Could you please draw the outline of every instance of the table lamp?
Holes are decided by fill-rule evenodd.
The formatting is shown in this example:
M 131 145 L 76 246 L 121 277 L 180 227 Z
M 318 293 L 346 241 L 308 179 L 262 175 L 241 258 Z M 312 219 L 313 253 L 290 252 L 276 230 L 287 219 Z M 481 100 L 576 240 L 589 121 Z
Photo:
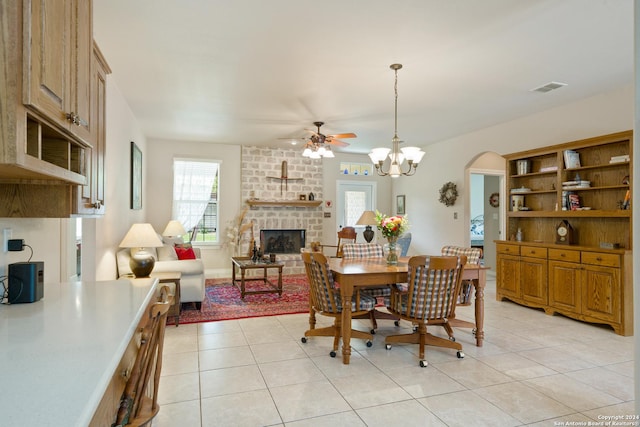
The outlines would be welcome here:
M 148 277 L 153 269 L 155 263 L 155 259 L 152 254 L 144 249 L 154 247 L 159 247 L 163 246 L 162 240 L 158 236 L 151 224 L 145 223 L 137 223 L 132 225 L 119 246 L 125 248 L 132 248 L 130 259 L 130 267 L 133 273 L 136 278 L 144 277 Z M 135 252 L 133 248 L 139 248 Z
M 365 239 L 369 244 L 373 240 L 374 232 L 371 227 L 373 225 L 377 225 L 376 216 L 373 211 L 364 211 L 360 218 L 356 223 L 356 225 L 365 225 L 365 231 L 362 233 Z
M 175 241 L 178 238 L 182 244 L 184 241 L 183 236 L 187 234 L 187 232 L 184 228 L 180 221 L 176 220 L 171 220 L 167 225 L 164 230 L 162 234 L 164 237 L 168 237 Z

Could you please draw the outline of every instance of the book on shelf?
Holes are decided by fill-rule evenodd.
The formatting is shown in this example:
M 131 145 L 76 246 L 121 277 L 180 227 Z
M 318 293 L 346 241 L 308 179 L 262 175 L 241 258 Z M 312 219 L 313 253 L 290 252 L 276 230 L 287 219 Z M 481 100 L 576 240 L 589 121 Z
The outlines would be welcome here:
M 581 207 L 579 195 L 574 193 L 570 193 L 569 196 L 569 208 L 571 211 L 575 211 L 580 209 Z
M 628 155 L 621 155 L 619 156 L 612 156 L 609 162 L 610 163 L 616 163 L 629 162 L 630 160 L 630 156 Z
M 568 169 L 577 168 L 581 167 L 580 159 L 579 154 L 577 151 L 573 150 L 565 150 L 563 154 L 564 156 L 565 168 Z
M 547 166 L 549 167 L 544 167 L 540 168 L 540 172 L 547 172 L 556 171 L 558 170 L 558 166 Z

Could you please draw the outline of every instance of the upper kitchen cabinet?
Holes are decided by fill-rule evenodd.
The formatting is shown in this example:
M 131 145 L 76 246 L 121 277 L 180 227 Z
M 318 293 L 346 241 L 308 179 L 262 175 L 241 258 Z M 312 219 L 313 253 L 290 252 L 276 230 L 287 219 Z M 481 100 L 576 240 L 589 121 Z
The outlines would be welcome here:
M 91 0 L 0 0 L 0 60 L 0 115 L 0 182 L 12 184 L 37 181 L 46 181 L 57 184 L 85 185 L 87 181 L 86 166 L 89 160 L 95 132 L 91 126 L 91 82 L 93 43 L 91 32 Z M 73 124 L 66 119 L 67 113 L 72 120 L 79 124 Z
M 92 140 L 90 95 L 91 89 L 91 68 L 93 48 L 92 33 L 92 2 L 84 0 L 25 0 L 23 8 L 24 18 L 23 75 L 24 85 L 23 90 L 24 104 L 42 114 L 86 143 L 91 144 Z
M 3 202 L 0 206 L 0 217 L 67 217 L 74 214 L 100 215 L 104 212 L 105 84 L 108 67 L 101 55 L 95 56 L 92 32 L 92 0 L 0 0 L 0 116 L 0 192 Z

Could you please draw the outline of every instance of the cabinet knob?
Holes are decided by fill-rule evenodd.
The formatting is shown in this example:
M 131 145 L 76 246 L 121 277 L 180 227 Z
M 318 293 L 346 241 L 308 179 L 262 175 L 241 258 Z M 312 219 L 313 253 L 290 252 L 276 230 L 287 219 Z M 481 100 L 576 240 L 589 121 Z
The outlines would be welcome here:
M 66 118 L 68 121 L 78 126 L 87 126 L 88 124 L 87 122 L 74 112 L 70 112 L 72 113 L 67 113 Z
M 563 253 L 560 254 L 561 257 L 565 257 L 566 255 Z
M 602 261 L 602 258 L 598 256 L 597 258 L 596 256 L 596 260 L 598 261 Z

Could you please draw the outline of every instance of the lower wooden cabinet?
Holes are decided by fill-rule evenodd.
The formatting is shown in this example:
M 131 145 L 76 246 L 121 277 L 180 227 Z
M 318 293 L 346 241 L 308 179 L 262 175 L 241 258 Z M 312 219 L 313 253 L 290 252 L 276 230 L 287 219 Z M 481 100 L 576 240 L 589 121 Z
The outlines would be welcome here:
M 631 251 L 618 250 L 607 251 L 581 247 L 566 248 L 559 245 L 529 244 L 510 242 L 496 242 L 497 254 L 497 282 L 496 295 L 498 300 L 508 299 L 526 306 L 542 308 L 549 314 L 559 313 L 576 319 L 594 323 L 609 324 L 619 335 L 633 335 L 633 290 L 631 276 Z
M 545 307 L 548 302 L 546 249 L 523 246 L 509 246 L 498 243 L 497 272 L 497 290 L 498 300 L 505 298 L 534 307 Z

